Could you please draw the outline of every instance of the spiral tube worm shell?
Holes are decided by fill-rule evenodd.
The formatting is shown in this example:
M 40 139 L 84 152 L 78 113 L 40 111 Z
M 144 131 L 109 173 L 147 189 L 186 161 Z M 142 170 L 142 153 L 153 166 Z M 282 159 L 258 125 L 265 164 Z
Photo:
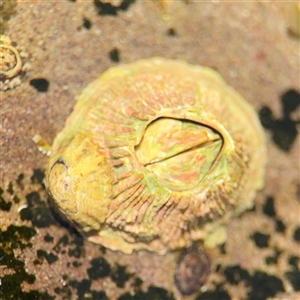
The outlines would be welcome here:
M 76 104 L 63 129 L 54 140 L 46 176 L 47 186 L 56 206 L 91 241 L 112 249 L 130 253 L 134 250 L 144 249 L 162 254 L 169 250 L 189 246 L 194 240 L 205 240 L 217 228 L 227 222 L 229 218 L 252 206 L 256 191 L 263 187 L 266 155 L 264 135 L 254 109 L 236 92 L 225 83 L 218 73 L 206 67 L 194 66 L 182 61 L 155 57 L 112 68 L 86 87 L 78 98 Z

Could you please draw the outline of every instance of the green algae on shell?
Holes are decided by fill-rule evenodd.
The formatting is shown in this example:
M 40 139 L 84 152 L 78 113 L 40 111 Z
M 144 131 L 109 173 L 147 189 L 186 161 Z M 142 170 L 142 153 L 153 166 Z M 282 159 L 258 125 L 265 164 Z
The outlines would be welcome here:
M 207 240 L 211 236 L 221 236 L 214 233 L 233 216 L 252 206 L 256 191 L 263 187 L 266 155 L 264 135 L 255 111 L 242 97 L 225 83 L 218 73 L 206 67 L 194 66 L 182 61 L 159 58 L 151 58 L 112 68 L 86 87 L 78 98 L 77 102 L 63 129 L 54 140 L 46 176 L 46 184 L 58 209 L 82 232 L 86 234 L 89 240 L 114 250 L 120 250 L 126 253 L 143 249 L 162 254 L 169 250 L 188 246 L 195 240 Z M 216 240 L 208 244 L 218 244 Z

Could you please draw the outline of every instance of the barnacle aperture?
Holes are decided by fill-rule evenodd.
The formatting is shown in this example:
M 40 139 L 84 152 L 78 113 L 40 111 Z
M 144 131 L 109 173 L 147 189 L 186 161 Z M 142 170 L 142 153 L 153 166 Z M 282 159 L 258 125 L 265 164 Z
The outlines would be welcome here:
M 134 250 L 144 249 L 160 253 L 190 245 L 194 240 L 205 240 L 217 228 L 231 217 L 252 206 L 256 191 L 263 186 L 264 170 L 266 157 L 264 136 L 255 111 L 242 97 L 225 83 L 218 73 L 208 68 L 190 65 L 182 61 L 157 58 L 150 58 L 110 69 L 83 90 L 63 129 L 55 138 L 46 177 L 48 188 L 59 210 L 94 242 L 99 243 L 111 249 L 130 253 Z

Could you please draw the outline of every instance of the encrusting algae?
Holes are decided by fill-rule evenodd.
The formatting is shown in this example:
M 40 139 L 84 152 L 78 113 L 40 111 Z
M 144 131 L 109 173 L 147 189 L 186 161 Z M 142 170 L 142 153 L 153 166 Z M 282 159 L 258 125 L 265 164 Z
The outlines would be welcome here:
M 213 246 L 223 241 L 218 231 L 232 217 L 251 207 L 257 190 L 263 187 L 266 156 L 264 135 L 255 111 L 242 97 L 225 83 L 218 73 L 206 67 L 194 66 L 182 61 L 159 58 L 150 58 L 110 69 L 83 90 L 63 129 L 54 140 L 46 176 L 46 184 L 55 204 L 62 214 L 92 241 L 111 249 L 130 253 L 135 250 L 147 250 L 162 254 L 170 250 L 189 246 L 193 241 L 201 240 L 208 245 Z

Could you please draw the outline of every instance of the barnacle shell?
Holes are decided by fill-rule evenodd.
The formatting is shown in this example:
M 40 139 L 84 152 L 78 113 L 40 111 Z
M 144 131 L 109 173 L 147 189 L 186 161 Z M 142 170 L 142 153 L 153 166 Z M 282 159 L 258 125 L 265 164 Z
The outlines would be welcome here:
M 9 37 L 4 35 L 0 35 L 0 90 L 3 91 L 14 88 L 18 86 L 22 83 L 22 79 L 25 77 L 26 73 L 30 67 L 30 65 L 27 60 L 28 54 L 24 52 L 22 48 L 17 46 L 14 46 Z
M 54 141 L 46 178 L 48 188 L 59 210 L 94 242 L 99 243 L 111 249 L 130 253 L 134 250 L 145 249 L 160 253 L 190 245 L 193 240 L 206 240 L 212 232 L 231 217 L 252 206 L 255 192 L 263 186 L 265 159 L 265 145 L 264 136 L 255 111 L 240 95 L 227 85 L 216 72 L 208 68 L 190 65 L 182 61 L 157 58 L 150 58 L 110 69 L 84 89 L 65 125 Z
M 186 295 L 190 295 L 196 292 L 205 282 L 207 278 L 210 273 L 210 262 L 209 257 L 202 251 L 193 248 L 183 252 L 180 257 L 175 270 L 175 283 L 181 294 Z

